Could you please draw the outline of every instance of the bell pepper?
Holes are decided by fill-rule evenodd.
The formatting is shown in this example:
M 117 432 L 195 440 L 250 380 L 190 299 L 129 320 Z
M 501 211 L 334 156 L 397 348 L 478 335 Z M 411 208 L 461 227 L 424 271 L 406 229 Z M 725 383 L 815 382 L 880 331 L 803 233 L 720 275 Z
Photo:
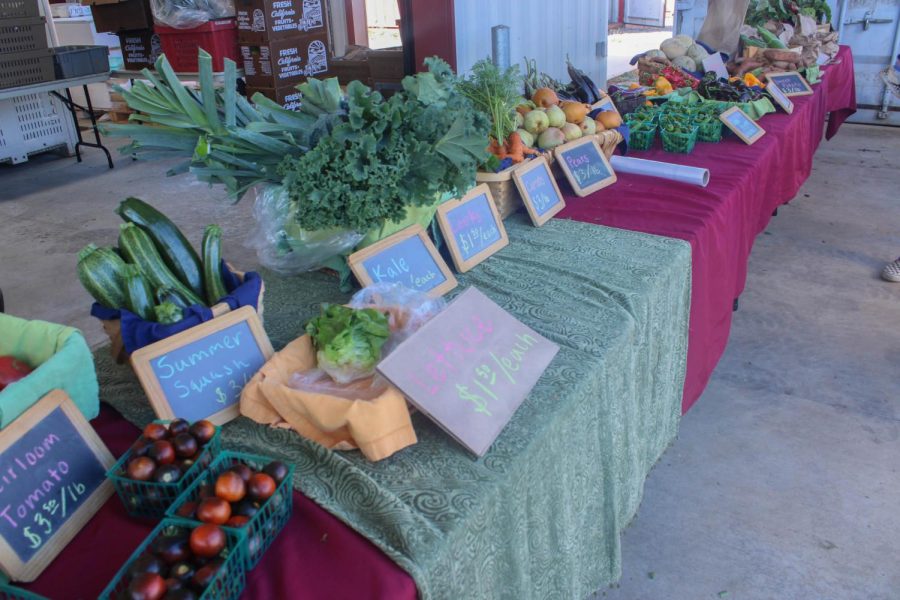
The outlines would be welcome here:
M 656 79 L 654 86 L 656 91 L 658 95 L 663 96 L 670 94 L 674 91 L 672 83 L 664 77 L 660 77 Z
M 765 84 L 758 79 L 752 72 L 749 72 L 744 74 L 743 82 L 749 87 L 757 87 L 764 88 Z

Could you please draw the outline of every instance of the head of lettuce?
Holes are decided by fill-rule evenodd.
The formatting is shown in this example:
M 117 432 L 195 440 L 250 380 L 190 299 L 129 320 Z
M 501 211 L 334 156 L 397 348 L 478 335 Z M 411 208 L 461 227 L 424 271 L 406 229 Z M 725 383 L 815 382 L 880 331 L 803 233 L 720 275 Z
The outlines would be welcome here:
M 311 320 L 306 326 L 306 331 L 311 337 L 317 352 L 318 367 L 327 373 L 338 383 L 345 384 L 374 374 L 375 368 L 381 358 L 381 351 L 390 334 L 389 321 L 387 315 L 375 309 L 354 309 L 335 304 L 324 304 L 320 315 Z

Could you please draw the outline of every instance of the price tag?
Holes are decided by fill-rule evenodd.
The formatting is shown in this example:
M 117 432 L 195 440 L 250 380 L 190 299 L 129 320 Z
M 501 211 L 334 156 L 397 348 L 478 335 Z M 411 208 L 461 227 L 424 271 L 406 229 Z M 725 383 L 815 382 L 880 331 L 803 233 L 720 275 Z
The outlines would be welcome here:
M 454 263 L 459 272 L 466 272 L 508 244 L 508 237 L 488 186 L 483 184 L 476 187 L 462 198 L 446 202 L 438 207 L 437 216 L 438 222 Z
M 804 77 L 798 72 L 787 72 L 783 73 L 769 73 L 766 75 L 768 86 L 775 85 L 788 97 L 810 95 L 814 92 Z

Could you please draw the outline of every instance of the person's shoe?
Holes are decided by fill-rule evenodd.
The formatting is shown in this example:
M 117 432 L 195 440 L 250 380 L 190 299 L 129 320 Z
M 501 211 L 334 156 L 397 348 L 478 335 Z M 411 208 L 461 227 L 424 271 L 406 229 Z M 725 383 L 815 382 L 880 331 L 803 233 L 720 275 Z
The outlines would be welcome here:
M 898 259 L 886 265 L 882 271 L 881 276 L 883 279 L 887 281 L 900 283 L 900 257 Z

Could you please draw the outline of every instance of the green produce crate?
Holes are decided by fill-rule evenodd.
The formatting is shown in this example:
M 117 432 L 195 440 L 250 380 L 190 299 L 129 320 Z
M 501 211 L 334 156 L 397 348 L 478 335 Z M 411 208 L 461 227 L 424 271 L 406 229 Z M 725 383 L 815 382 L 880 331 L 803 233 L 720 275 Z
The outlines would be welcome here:
M 699 123 L 697 137 L 698 141 L 707 142 L 719 142 L 722 137 L 722 130 L 723 124 L 717 117 L 707 122 Z
M 210 584 L 197 600 L 237 600 L 246 585 L 246 559 L 244 555 L 246 546 L 242 535 L 234 530 L 225 530 L 227 538 L 226 548 L 223 552 L 226 556 L 223 564 Z M 102 600 L 125 598 L 129 583 L 128 572 L 131 566 L 150 546 L 158 537 L 164 534 L 170 535 L 179 532 L 189 532 L 198 524 L 181 519 L 164 519 L 149 535 L 122 566 L 113 579 L 98 597 Z
M 699 127 L 694 127 L 690 133 L 671 132 L 661 129 L 660 133 L 664 150 L 668 152 L 690 154 L 693 150 L 697 141 L 698 131 Z
M 128 478 L 125 469 L 132 454 L 130 447 L 107 473 L 127 511 L 132 517 L 157 518 L 163 517 L 168 509 L 193 481 L 197 479 L 221 451 L 220 430 L 218 426 L 214 435 L 200 452 L 194 464 L 178 481 L 171 483 L 161 483 L 149 481 L 139 481 Z M 167 424 L 171 421 L 154 421 L 163 424 Z
M 13 586 L 7 583 L 0 584 L 0 600 L 47 600 L 45 597 L 35 594 L 24 589 Z
M 227 530 L 244 533 L 244 542 L 247 546 L 246 556 L 247 560 L 246 567 L 248 571 L 255 567 L 274 540 L 290 519 L 292 511 L 294 465 L 288 465 L 288 474 L 278 486 L 275 492 L 261 507 L 257 514 L 251 518 L 245 526 L 240 528 L 222 527 Z M 178 509 L 187 502 L 195 502 L 199 500 L 199 488 L 203 485 L 214 485 L 218 476 L 238 464 L 245 464 L 256 470 L 260 470 L 274 460 L 266 457 L 229 451 L 223 451 L 204 473 L 188 487 L 167 512 L 167 517 L 176 518 Z M 190 521 L 196 523 L 200 521 Z
M 640 151 L 649 150 L 652 146 L 655 139 L 657 127 L 654 123 L 652 126 L 637 126 L 630 129 L 629 148 L 636 151 Z

